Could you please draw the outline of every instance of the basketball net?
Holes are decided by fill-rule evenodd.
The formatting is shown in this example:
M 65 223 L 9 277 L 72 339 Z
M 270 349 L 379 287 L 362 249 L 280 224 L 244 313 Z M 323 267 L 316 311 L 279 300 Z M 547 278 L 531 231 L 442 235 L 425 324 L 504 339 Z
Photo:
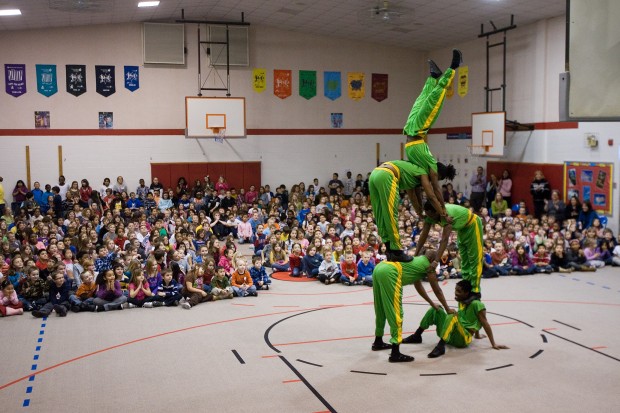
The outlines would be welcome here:
M 213 128 L 214 138 L 215 142 L 219 143 L 223 143 L 226 135 L 226 129 L 224 128 Z

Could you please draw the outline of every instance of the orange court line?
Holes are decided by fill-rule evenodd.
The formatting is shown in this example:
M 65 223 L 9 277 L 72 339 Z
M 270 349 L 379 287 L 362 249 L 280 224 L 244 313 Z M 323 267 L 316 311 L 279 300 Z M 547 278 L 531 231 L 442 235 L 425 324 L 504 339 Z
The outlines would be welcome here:
M 280 356 L 278 355 L 268 355 L 264 356 L 261 356 L 261 358 L 275 358 Z
M 594 346 L 596 347 L 592 347 L 590 348 L 594 350 L 599 349 L 605 349 L 609 347 L 606 346 Z
M 298 308 L 301 306 L 272 306 L 275 308 Z
M 543 331 L 548 331 L 557 330 L 557 328 L 553 327 L 551 328 L 543 328 Z
M 237 303 L 233 303 L 230 305 L 243 306 L 256 306 L 252 304 L 243 304 Z
M 363 339 L 374 338 L 374 335 L 367 335 L 363 336 L 344 337 L 315 340 L 295 342 L 283 343 L 273 344 L 274 347 L 290 346 L 295 345 L 311 344 L 327 342 L 348 340 Z M 517 324 L 522 324 L 518 321 L 511 321 L 510 322 L 498 323 L 494 323 L 490 325 L 495 326 Z M 414 333 L 413 331 L 409 332 L 403 332 L 402 335 Z M 435 331 L 435 329 L 428 329 L 427 331 Z M 386 336 L 390 334 L 385 334 Z
M 211 322 L 169 331 L 136 339 L 126 342 L 111 346 L 75 357 L 56 364 L 40 370 L 36 372 L 32 372 L 22 377 L 13 380 L 0 386 L 0 391 L 15 384 L 30 378 L 32 376 L 36 376 L 62 366 L 68 364 L 102 353 L 134 344 L 145 341 L 169 335 L 206 327 L 233 322 L 248 320 L 270 316 L 299 312 L 304 309 L 297 310 L 289 310 L 241 317 L 230 319 Z
M 288 380 L 282 381 L 283 384 L 292 383 L 302 382 L 301 381 L 300 379 L 294 379 L 292 380 Z

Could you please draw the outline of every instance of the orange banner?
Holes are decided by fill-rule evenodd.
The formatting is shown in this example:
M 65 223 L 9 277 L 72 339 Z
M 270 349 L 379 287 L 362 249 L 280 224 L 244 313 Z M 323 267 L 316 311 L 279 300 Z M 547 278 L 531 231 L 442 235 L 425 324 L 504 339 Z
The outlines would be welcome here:
M 274 95 L 282 99 L 289 97 L 292 93 L 292 70 L 274 70 Z

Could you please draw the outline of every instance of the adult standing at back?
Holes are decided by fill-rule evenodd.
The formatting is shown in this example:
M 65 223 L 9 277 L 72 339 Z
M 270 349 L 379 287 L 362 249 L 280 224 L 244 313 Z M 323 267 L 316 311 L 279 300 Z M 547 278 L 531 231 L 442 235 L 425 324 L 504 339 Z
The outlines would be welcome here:
M 470 184 L 472 188 L 471 190 L 470 203 L 473 208 L 475 213 L 479 212 L 479 211 L 485 200 L 486 188 L 486 177 L 484 174 L 484 170 L 482 166 L 478 166 L 477 169 L 476 174 L 470 178 Z
M 511 192 L 513 183 L 508 170 L 504 170 L 498 184 L 498 191 L 506 201 L 509 207 L 512 207 L 512 203 Z
M 346 177 L 343 182 L 343 194 L 345 199 L 350 199 L 355 189 L 355 182 L 352 178 L 352 173 L 349 169 L 346 172 Z
M 338 173 L 333 173 L 333 178 L 329 181 L 328 185 L 329 189 L 329 195 L 336 195 L 337 193 L 337 188 L 343 186 L 343 184 L 341 180 L 339 180 L 339 176 Z
M 3 216 L 5 211 L 6 206 L 6 202 L 4 199 L 4 188 L 2 183 L 3 181 L 3 177 L 0 176 L 0 216 Z
M 545 203 L 549 200 L 551 196 L 551 192 L 549 183 L 540 170 L 535 171 L 535 175 L 534 179 L 531 184 L 530 188 L 530 192 L 532 196 L 534 205 L 534 216 L 539 219 L 544 212 L 545 207 Z

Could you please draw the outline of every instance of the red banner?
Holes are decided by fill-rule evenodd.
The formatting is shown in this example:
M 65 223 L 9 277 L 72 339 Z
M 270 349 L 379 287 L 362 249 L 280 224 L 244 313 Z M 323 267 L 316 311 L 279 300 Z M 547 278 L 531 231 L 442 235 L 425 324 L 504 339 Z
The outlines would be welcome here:
M 380 102 L 388 98 L 388 74 L 381 74 L 373 73 L 372 76 L 371 97 L 377 101 Z
M 289 97 L 292 93 L 292 70 L 274 70 L 274 95 L 282 99 Z

